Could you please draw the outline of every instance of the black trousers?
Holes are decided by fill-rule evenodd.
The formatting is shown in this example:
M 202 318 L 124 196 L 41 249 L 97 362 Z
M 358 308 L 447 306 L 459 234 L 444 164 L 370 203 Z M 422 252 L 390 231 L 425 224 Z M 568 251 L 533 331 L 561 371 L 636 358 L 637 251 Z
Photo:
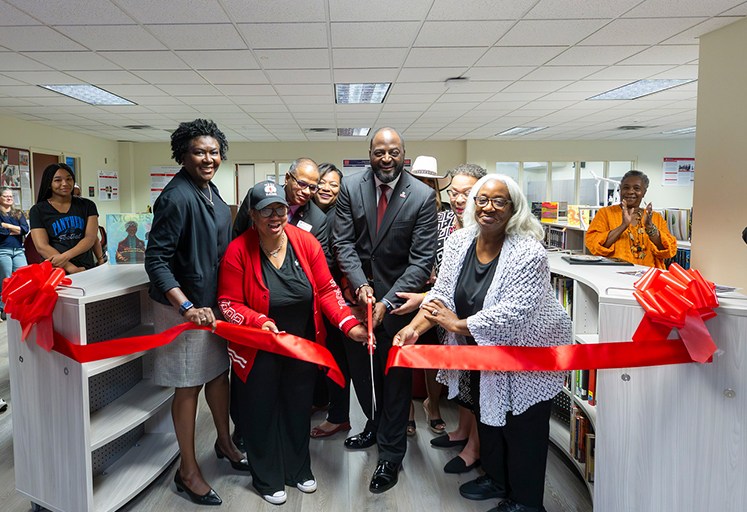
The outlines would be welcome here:
M 345 345 L 348 358 L 350 373 L 358 400 L 368 420 L 365 429 L 376 433 L 380 460 L 399 463 L 403 460 L 407 446 L 406 429 L 412 392 L 412 370 L 403 368 L 392 368 L 385 377 L 384 371 L 392 341 L 382 327 L 375 330 L 377 344 L 374 354 L 374 385 L 377 409 L 372 417 L 372 390 L 370 363 L 366 345 L 348 340 Z
M 488 426 L 481 422 L 478 409 L 478 433 L 480 441 L 480 456 L 485 473 L 506 490 L 508 498 L 520 504 L 538 509 L 542 507 L 549 436 L 549 424 L 552 405 L 552 400 L 536 403 L 520 415 L 514 415 L 510 411 L 506 417 L 506 425 L 502 427 Z
M 245 442 L 255 488 L 262 494 L 270 494 L 313 478 L 310 464 L 309 439 L 310 411 L 317 366 L 309 363 L 259 350 L 253 365 L 245 383 L 237 378 L 233 381 L 236 411 L 239 419 L 238 426 Z
M 348 339 L 340 330 L 333 326 L 325 319 L 327 331 L 326 347 L 331 352 L 341 371 L 345 379 L 345 388 L 341 387 L 329 379 L 325 375 L 324 382 L 328 391 L 329 403 L 329 408 L 326 419 L 332 423 L 339 424 L 349 421 L 350 399 L 350 372 L 345 347 L 346 343 L 355 343 Z

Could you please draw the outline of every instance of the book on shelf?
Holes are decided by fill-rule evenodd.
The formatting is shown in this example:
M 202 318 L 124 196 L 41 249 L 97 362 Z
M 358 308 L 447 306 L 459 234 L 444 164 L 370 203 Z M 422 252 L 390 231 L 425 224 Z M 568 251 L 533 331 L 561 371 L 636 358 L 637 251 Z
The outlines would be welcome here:
M 591 405 L 596 405 L 596 384 L 597 370 L 593 369 L 589 370 L 588 385 L 587 395 L 588 403 Z
M 531 211 L 532 215 L 536 217 L 540 221 L 542 217 L 542 202 L 540 201 L 532 201 L 531 204 Z
M 541 217 L 540 219 L 542 223 L 554 223 L 558 221 L 558 213 L 559 203 L 550 201 L 543 201 L 541 204 Z
M 595 433 L 588 433 L 585 440 L 586 446 L 586 455 L 584 472 L 584 476 L 587 482 L 592 483 L 594 482 L 595 442 Z
M 684 241 L 688 241 L 690 238 L 691 214 L 691 209 L 667 208 L 663 212 L 662 214 L 667 223 L 667 227 L 669 231 L 677 240 Z
M 576 415 L 576 445 L 575 458 L 580 462 L 585 463 L 586 459 L 586 436 L 589 432 L 590 429 L 588 417 L 580 413 Z

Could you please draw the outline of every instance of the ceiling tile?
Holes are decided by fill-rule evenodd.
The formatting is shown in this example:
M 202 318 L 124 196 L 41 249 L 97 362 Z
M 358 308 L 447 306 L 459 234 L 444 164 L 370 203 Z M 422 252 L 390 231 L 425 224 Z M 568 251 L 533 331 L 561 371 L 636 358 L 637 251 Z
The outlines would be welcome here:
M 420 24 L 419 22 L 388 21 L 387 23 L 362 22 L 331 23 L 331 39 L 333 48 L 408 47 L 412 44 Z
M 334 71 L 334 83 L 376 83 L 393 82 L 397 79 L 398 69 L 377 68 L 355 69 L 344 69 L 336 68 Z M 402 82 L 401 75 L 398 81 Z
M 658 46 L 647 49 L 621 62 L 622 64 L 641 65 L 662 65 L 669 64 L 676 65 L 688 63 L 698 58 L 698 46 L 688 45 L 672 45 L 670 46 Z
M 442 94 L 448 91 L 443 82 L 430 82 L 424 83 L 400 83 L 394 84 L 390 90 L 390 93 L 399 94 L 409 94 L 432 93 Z
M 253 49 L 277 49 L 300 48 L 328 48 L 327 28 L 325 23 L 252 23 L 252 24 L 238 24 L 239 32 L 243 35 Z
M 123 68 L 131 70 L 172 70 L 187 69 L 187 65 L 173 53 L 168 51 L 118 51 L 114 52 L 102 52 L 93 55 L 99 55 L 117 64 Z
M 469 70 L 469 72 L 464 74 L 474 80 L 486 81 L 493 80 L 503 81 L 506 80 L 516 80 L 522 78 L 532 71 L 537 68 L 533 66 L 496 66 L 494 67 L 475 67 Z
M 54 28 L 70 35 L 68 36 L 88 49 L 93 50 L 162 50 L 166 47 L 141 26 L 131 25 L 92 25 L 90 26 L 58 26 Z
M 682 32 L 670 38 L 663 41 L 662 44 L 698 44 L 700 36 L 740 20 L 742 17 L 721 17 L 709 19 Z
M 68 74 L 84 82 L 96 85 L 119 84 L 142 84 L 146 82 L 134 74 L 127 71 L 70 71 Z
M 446 47 L 463 46 L 468 47 L 491 46 L 499 40 L 514 24 L 510 21 L 426 21 L 418 33 L 414 46 L 419 47 Z
M 603 28 L 582 41 L 580 45 L 596 45 L 600 46 L 611 45 L 653 45 L 690 28 L 702 22 L 705 18 L 674 18 L 661 19 L 616 19 Z
M 237 69 L 235 70 L 205 70 L 201 72 L 205 79 L 214 84 L 230 84 L 234 85 L 243 84 L 267 84 L 269 82 L 264 72 L 259 70 L 253 70 Z
M 232 85 L 229 84 L 225 85 L 216 85 L 215 88 L 223 93 L 223 94 L 231 96 L 270 96 L 276 94 L 275 90 L 270 84 L 260 84 L 248 85 L 250 84 Z
M 195 69 L 204 70 L 218 69 L 222 70 L 239 69 L 258 69 L 260 68 L 255 58 L 249 50 L 219 50 L 201 51 L 197 50 L 195 51 L 177 51 L 176 54 L 191 67 Z
M 502 46 L 549 46 L 572 45 L 577 43 L 603 26 L 606 21 L 600 20 L 569 20 L 523 20 L 516 23 L 513 28 L 497 43 Z
M 435 101 L 441 95 L 437 94 L 400 94 L 402 95 L 389 94 L 386 99 L 387 103 L 403 103 L 407 104 L 412 103 L 424 103 L 429 104 Z
M 284 85 L 274 85 L 275 89 L 281 96 L 292 95 L 319 95 L 321 96 L 326 95 L 333 100 L 334 90 L 332 85 L 300 85 L 286 84 Z
M 411 67 L 432 67 L 437 64 L 440 67 L 456 67 L 462 65 L 472 66 L 485 52 L 487 48 L 457 48 L 454 47 L 450 48 L 414 48 L 410 51 L 404 66 Z
M 522 80 L 515 82 L 504 89 L 503 92 L 511 93 L 520 92 L 543 92 L 548 93 L 560 90 L 574 82 L 570 81 L 551 80 L 535 81 L 526 81 Z
M 522 80 L 581 80 L 603 69 L 602 66 L 544 66 L 533 71 L 522 78 Z
M 190 0 L 168 0 L 168 2 L 155 2 L 151 0 L 116 0 L 117 4 L 126 12 L 142 24 L 183 24 L 193 23 L 197 20 L 203 23 L 225 23 L 230 21 L 217 0 L 201 0 L 197 2 Z
M 529 19 L 574 19 L 597 18 L 601 19 L 608 18 L 616 18 L 621 15 L 640 2 L 640 0 L 616 0 L 613 2 L 580 2 L 577 0 L 542 0 L 535 5 L 524 18 Z
M 45 0 L 8 0 L 8 3 L 14 4 L 20 9 L 37 19 L 46 24 L 121 24 L 134 23 L 134 21 L 112 2 L 107 1 L 75 0 L 66 0 L 62 2 L 52 2 Z M 10 20 L 6 19 L 4 9 L 0 9 L 2 16 L 3 24 L 17 24 L 12 21 L 13 17 L 13 11 L 9 12 Z M 28 24 L 23 22 L 18 24 Z
M 698 0 L 678 0 L 677 2 L 657 1 L 642 2 L 637 6 L 624 14 L 623 17 L 640 18 L 650 17 L 665 18 L 677 16 L 684 12 L 692 16 L 711 16 L 715 13 L 719 13 L 732 8 L 736 5 L 740 4 L 741 0 L 708 0 L 708 2 L 702 2 Z
M 447 78 L 458 77 L 466 73 L 469 68 L 465 67 L 435 67 L 433 68 L 403 68 L 399 73 L 399 77 L 395 74 L 398 83 L 409 82 L 444 82 Z
M 255 54 L 261 63 L 263 68 L 268 70 L 273 69 L 303 69 L 308 68 L 312 69 L 325 68 L 329 66 L 329 52 L 325 49 L 301 49 L 297 50 L 257 50 Z
M 551 60 L 567 48 L 563 46 L 551 46 L 549 47 L 495 47 L 490 49 L 475 65 L 479 67 L 490 66 L 516 66 L 541 65 Z
M 294 0 L 274 0 L 270 2 L 248 2 L 244 0 L 220 0 L 232 20 L 238 23 L 274 22 L 278 23 L 291 22 L 303 22 L 326 21 L 325 8 L 326 0 L 305 0 L 301 2 Z
M 365 49 L 333 49 L 332 57 L 335 68 L 397 68 L 401 67 L 408 50 L 404 48 L 387 48 L 377 49 L 367 48 Z
M 409 0 L 405 2 L 397 0 L 380 0 L 376 2 L 352 2 L 344 0 L 329 0 L 330 19 L 334 22 L 341 21 L 354 21 L 364 19 L 373 21 L 410 20 L 422 20 L 430 9 L 431 0 Z
M 208 50 L 212 49 L 221 50 L 246 49 L 246 44 L 232 24 L 207 24 L 201 25 L 193 24 L 191 25 L 146 25 L 147 29 L 159 40 L 172 50 Z
M 11 26 L 0 29 L 0 46 L 16 51 L 60 51 L 64 50 L 73 51 L 78 51 L 85 50 L 85 48 L 61 33 L 48 27 L 42 26 Z
M 13 75 L 18 82 L 23 83 L 23 85 L 58 84 L 65 84 L 84 83 L 80 80 L 74 79 L 69 75 L 64 73 L 53 71 L 27 71 L 23 72 L 15 72 Z
M 549 65 L 610 65 L 615 64 L 630 56 L 647 49 L 645 46 L 577 46 L 568 49 L 558 56 L 547 63 Z
M 307 84 L 332 84 L 330 69 L 289 69 L 287 70 L 267 70 L 266 73 L 269 78 L 271 83 L 276 84 L 294 84 L 298 83 Z
M 642 66 L 615 65 L 604 69 L 587 77 L 590 80 L 635 80 L 648 78 L 672 68 L 673 67 L 668 65 L 662 66 Z
M 154 85 L 165 84 L 205 84 L 207 83 L 201 75 L 191 70 L 178 70 L 174 71 L 138 71 L 133 73 L 148 82 Z
M 463 0 L 459 2 L 458 9 L 455 10 L 455 5 L 453 1 L 449 0 L 435 0 L 428 14 L 428 20 L 513 20 L 519 18 L 533 6 L 538 0 L 513 0 L 509 2 L 501 2 L 500 9 L 497 9 L 495 1 L 491 0 Z

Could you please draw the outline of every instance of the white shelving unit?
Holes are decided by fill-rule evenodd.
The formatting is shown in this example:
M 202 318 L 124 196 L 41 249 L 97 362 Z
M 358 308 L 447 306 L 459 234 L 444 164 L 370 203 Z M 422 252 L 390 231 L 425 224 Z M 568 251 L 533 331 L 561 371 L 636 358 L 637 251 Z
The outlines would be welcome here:
M 80 364 L 55 352 L 47 353 L 36 344 L 34 331 L 27 342 L 20 342 L 20 324 L 10 320 L 8 327 L 11 389 L 14 406 L 13 425 L 14 452 L 17 490 L 30 498 L 34 509 L 41 507 L 58 512 L 108 512 L 120 508 L 153 481 L 177 457 L 178 449 L 170 415 L 173 389 L 154 385 L 149 357 L 144 352 L 88 363 Z M 148 279 L 142 265 L 101 266 L 73 277 L 71 288 L 59 289 L 59 298 L 53 314 L 54 329 L 73 343 L 84 345 L 106 340 L 153 333 L 152 321 L 147 292 Z
M 712 363 L 599 370 L 597 377 L 597 404 L 594 408 L 572 397 L 573 402 L 582 407 L 595 428 L 596 442 L 593 496 L 595 509 L 604 512 L 652 511 L 665 510 L 741 511 L 747 501 L 747 443 L 740 433 L 747 429 L 747 329 L 747 296 L 731 293 L 719 298 L 718 316 L 705 323 L 719 349 Z M 549 253 L 551 272 L 574 280 L 574 338 L 578 343 L 630 341 L 644 313 L 631 294 L 637 277 L 618 273 L 631 267 L 571 265 L 561 259 L 561 255 Z M 568 452 L 569 432 L 564 423 L 552 418 L 550 439 Z M 582 465 L 574 461 L 581 472 Z

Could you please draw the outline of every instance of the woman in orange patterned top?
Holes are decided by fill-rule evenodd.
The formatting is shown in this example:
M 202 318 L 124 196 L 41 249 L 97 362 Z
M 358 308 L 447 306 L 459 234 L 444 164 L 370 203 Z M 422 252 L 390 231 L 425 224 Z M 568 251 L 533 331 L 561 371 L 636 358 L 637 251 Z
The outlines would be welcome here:
M 600 209 L 592 221 L 586 235 L 586 246 L 593 255 L 618 258 L 635 264 L 660 268 L 665 268 L 664 260 L 674 257 L 677 249 L 676 240 L 669 232 L 662 216 L 654 211 L 651 202 L 643 210 L 640 206 L 649 184 L 649 179 L 642 171 L 631 170 L 624 175 L 620 186 L 621 204 Z

